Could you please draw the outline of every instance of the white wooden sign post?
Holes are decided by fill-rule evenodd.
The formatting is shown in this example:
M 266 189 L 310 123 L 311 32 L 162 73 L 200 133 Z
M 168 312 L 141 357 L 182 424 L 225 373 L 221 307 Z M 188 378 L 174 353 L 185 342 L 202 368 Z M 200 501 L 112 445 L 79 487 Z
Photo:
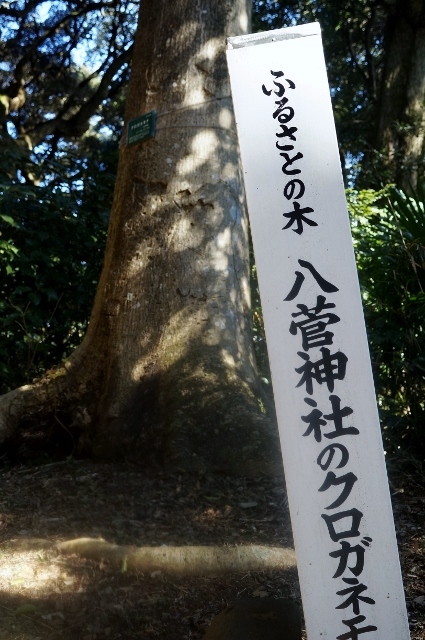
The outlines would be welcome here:
M 410 638 L 370 362 L 323 53 L 318 23 L 230 39 L 227 53 L 266 332 L 307 632 L 309 640 L 406 640 Z

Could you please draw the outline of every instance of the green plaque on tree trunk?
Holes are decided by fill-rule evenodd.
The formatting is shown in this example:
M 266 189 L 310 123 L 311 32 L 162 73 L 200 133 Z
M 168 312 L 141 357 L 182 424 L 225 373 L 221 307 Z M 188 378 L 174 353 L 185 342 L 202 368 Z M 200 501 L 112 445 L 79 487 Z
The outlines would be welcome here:
M 152 110 L 152 111 L 142 115 L 128 122 L 127 133 L 127 146 L 130 146 L 139 142 L 142 142 L 155 136 L 156 124 L 156 110 Z

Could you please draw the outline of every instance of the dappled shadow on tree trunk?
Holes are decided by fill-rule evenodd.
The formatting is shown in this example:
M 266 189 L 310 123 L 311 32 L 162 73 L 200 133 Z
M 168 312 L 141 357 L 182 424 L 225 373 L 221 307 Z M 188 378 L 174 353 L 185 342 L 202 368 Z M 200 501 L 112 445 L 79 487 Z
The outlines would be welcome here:
M 249 29 L 249 3 L 244 0 L 201 1 L 181 0 L 171 3 L 161 0 L 161 10 L 154 10 L 142 2 L 126 110 L 126 122 L 154 108 L 158 111 L 157 137 L 139 146 L 122 145 L 104 265 L 85 342 L 64 366 L 34 386 L 14 392 L 0 401 L 0 421 L 5 437 L 30 418 L 60 420 L 67 430 L 79 430 L 78 448 L 104 458 L 123 457 L 143 463 L 162 461 L 190 469 L 214 468 L 223 472 L 282 473 L 275 421 L 264 413 L 265 400 L 254 358 L 250 313 L 248 226 L 225 56 L 225 37 L 242 33 Z
M 144 378 L 134 389 L 127 399 L 125 412 L 107 424 L 103 423 L 100 433 L 94 434 L 95 452 L 101 459 L 119 455 L 129 461 L 162 464 L 168 467 L 196 470 L 214 469 L 223 473 L 269 473 L 279 475 L 283 473 L 279 442 L 274 421 L 265 415 L 260 393 L 257 398 L 246 383 L 237 376 L 232 377 L 222 366 L 213 346 L 208 349 L 202 348 L 203 356 L 211 350 L 211 357 L 203 361 L 200 356 L 195 366 L 192 347 L 190 357 L 177 362 L 160 374 L 155 372 Z

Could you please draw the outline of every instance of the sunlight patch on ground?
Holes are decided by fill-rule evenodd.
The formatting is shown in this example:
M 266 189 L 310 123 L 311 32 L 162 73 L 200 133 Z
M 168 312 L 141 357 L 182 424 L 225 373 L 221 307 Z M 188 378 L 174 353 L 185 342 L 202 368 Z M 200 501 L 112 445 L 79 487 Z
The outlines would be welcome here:
M 0 591 L 12 594 L 23 594 L 31 592 L 31 596 L 49 593 L 64 593 L 69 587 L 73 592 L 75 589 L 75 578 L 67 573 L 63 560 L 57 559 L 57 553 L 51 550 L 41 549 L 24 550 L 13 545 L 7 546 L 1 545 L 0 550 Z

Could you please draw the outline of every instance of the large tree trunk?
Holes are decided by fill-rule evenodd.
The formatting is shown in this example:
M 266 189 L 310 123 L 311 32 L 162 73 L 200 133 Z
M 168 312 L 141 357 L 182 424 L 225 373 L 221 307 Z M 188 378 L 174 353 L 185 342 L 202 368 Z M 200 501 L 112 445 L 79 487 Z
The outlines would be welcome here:
M 251 335 L 248 235 L 231 98 L 224 53 L 226 36 L 247 32 L 249 24 L 249 0 L 159 0 L 154 6 L 142 1 L 127 103 L 126 122 L 152 109 L 158 110 L 157 133 L 153 140 L 130 147 L 122 144 L 104 266 L 86 339 L 54 383 L 55 402 L 61 411 L 72 415 L 73 423 L 82 426 L 95 454 L 102 457 L 124 456 L 135 461 L 158 454 L 185 468 L 211 467 L 243 472 L 279 467 L 279 449 L 273 428 L 260 409 L 263 396 L 254 360 Z M 38 410 L 45 410 L 51 381 L 42 381 L 37 389 L 30 387 L 14 396 L 14 425 L 23 417 L 18 408 L 23 397 L 33 410 L 42 395 L 44 399 Z
M 388 1 L 388 20 L 384 42 L 385 58 L 378 109 L 376 136 L 373 147 L 380 152 L 387 173 L 386 177 L 387 181 L 394 181 L 406 189 L 415 184 L 419 175 L 424 172 L 425 131 L 425 0 L 397 0 L 393 2 Z

